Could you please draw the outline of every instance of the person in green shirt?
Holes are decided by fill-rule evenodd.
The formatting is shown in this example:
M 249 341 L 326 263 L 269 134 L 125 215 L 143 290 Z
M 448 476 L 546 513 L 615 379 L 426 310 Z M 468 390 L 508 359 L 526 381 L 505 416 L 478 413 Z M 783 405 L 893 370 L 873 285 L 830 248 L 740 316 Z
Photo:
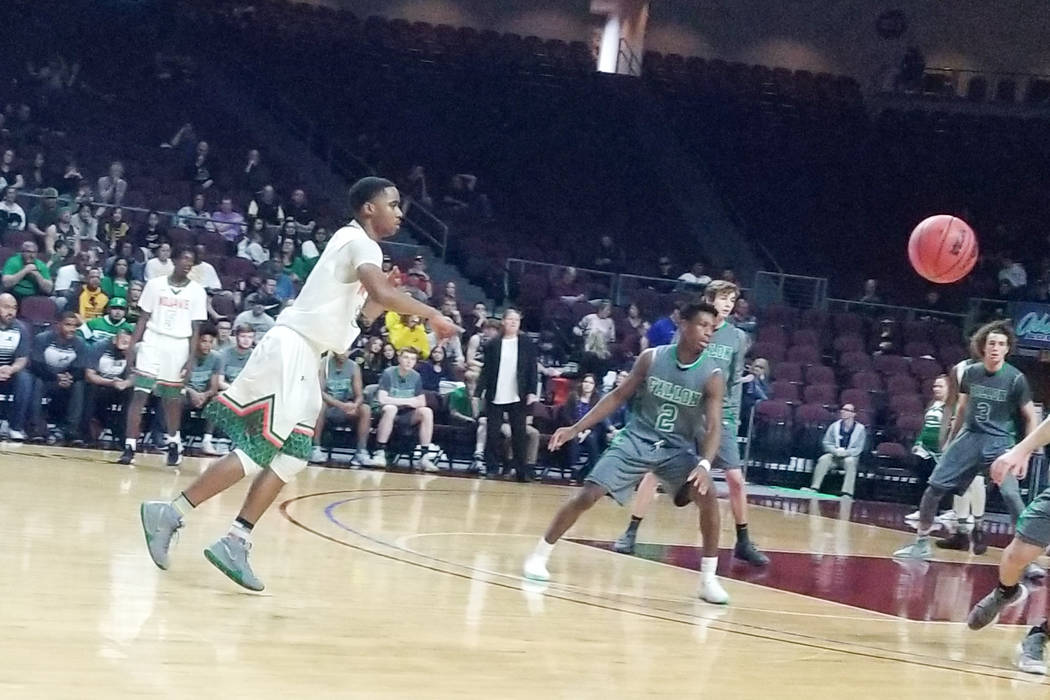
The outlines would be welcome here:
M 113 338 L 120 332 L 134 333 L 134 325 L 126 320 L 127 306 L 127 299 L 119 297 L 110 298 L 103 316 L 92 319 L 88 321 L 78 329 L 78 332 L 87 343 L 92 344 L 106 341 Z
M 947 378 L 942 374 L 933 382 L 932 391 L 934 399 L 925 411 L 923 426 L 916 439 L 912 449 L 913 453 L 922 459 L 934 462 L 939 459 L 941 452 L 941 436 L 947 390 Z
M 102 291 L 110 299 L 118 298 L 126 299 L 128 295 L 128 289 L 130 282 L 130 264 L 127 258 L 118 257 L 113 263 L 109 270 L 107 275 L 102 279 L 101 284 Z
M 2 283 L 4 290 L 10 292 L 20 300 L 28 296 L 41 295 L 49 295 L 53 288 L 50 271 L 45 263 L 37 259 L 38 248 L 35 242 L 29 240 L 22 243 L 21 252 L 6 261 L 2 270 Z

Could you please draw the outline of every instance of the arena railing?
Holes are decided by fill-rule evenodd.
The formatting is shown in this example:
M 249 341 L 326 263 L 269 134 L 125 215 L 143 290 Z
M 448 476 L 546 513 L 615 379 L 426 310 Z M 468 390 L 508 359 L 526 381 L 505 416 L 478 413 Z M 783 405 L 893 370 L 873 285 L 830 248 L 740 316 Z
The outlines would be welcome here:
M 955 312 L 948 312 L 917 307 L 865 302 L 854 300 L 835 298 L 827 298 L 826 310 L 833 312 L 850 312 L 873 316 L 884 315 L 896 321 L 909 321 L 927 319 L 936 320 L 951 323 L 963 329 L 967 327 L 967 314 Z
M 918 85 L 904 86 L 897 80 L 895 70 L 886 71 L 892 76 L 892 80 L 882 78 L 881 92 L 900 94 L 912 94 L 926 97 L 951 99 L 975 103 L 1019 104 L 1033 107 L 1050 106 L 1050 75 L 1019 72 L 982 71 L 978 70 L 946 67 L 926 67 Z

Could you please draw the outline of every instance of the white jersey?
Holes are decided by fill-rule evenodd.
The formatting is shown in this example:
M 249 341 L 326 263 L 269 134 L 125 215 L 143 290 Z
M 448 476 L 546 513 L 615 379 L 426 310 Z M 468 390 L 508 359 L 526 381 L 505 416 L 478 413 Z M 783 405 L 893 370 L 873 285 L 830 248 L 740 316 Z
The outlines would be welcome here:
M 201 285 L 191 280 L 184 286 L 174 287 L 170 285 L 168 276 L 160 276 L 149 280 L 144 287 L 139 303 L 141 309 L 151 314 L 146 328 L 154 332 L 177 338 L 190 338 L 193 333 L 193 322 L 207 320 L 207 294 Z
M 346 352 L 360 334 L 357 319 L 367 299 L 367 292 L 358 277 L 358 270 L 362 265 L 371 264 L 382 269 L 382 253 L 379 246 L 355 220 L 334 233 L 294 302 L 277 317 L 277 325 L 291 328 L 323 351 Z

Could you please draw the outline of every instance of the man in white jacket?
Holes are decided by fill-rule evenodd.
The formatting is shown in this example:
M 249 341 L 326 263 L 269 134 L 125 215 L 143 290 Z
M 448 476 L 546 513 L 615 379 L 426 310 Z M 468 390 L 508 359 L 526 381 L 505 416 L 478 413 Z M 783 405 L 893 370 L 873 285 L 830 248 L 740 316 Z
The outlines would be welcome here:
M 853 498 L 859 457 L 864 449 L 867 438 L 865 426 L 855 421 L 856 412 L 853 404 L 847 403 L 840 408 L 841 418 L 829 426 L 823 439 L 823 445 L 826 452 L 816 463 L 810 487 L 802 489 L 817 492 L 830 468 L 834 465 L 844 467 L 845 473 L 841 496 Z

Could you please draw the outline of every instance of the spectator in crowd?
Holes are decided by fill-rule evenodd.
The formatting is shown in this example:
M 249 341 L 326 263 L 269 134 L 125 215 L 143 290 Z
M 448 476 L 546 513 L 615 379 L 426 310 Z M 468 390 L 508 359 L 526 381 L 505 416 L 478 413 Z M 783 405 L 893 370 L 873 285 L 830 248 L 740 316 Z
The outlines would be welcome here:
M 723 281 L 731 282 L 738 285 L 736 274 L 734 270 L 730 267 L 724 267 L 718 278 Z
M 476 334 L 480 334 L 485 327 L 489 319 L 489 313 L 485 303 L 480 301 L 475 303 L 469 316 L 466 320 L 464 337 L 468 340 Z
M 594 313 L 585 315 L 573 330 L 576 335 L 583 337 L 583 358 L 581 362 L 581 372 L 592 373 L 596 376 L 603 376 L 608 366 L 611 356 L 611 347 L 615 341 L 615 326 L 611 314 L 612 308 L 610 302 L 603 302 Z
M 104 420 L 103 415 L 111 405 L 126 406 L 133 391 L 133 383 L 130 377 L 131 332 L 130 328 L 120 328 L 113 336 L 89 346 L 82 359 L 78 358 L 84 377 L 83 423 L 80 435 L 95 443 L 104 428 L 108 426 L 112 431 L 113 440 L 117 444 L 124 444 L 124 422 L 114 415 Z
M 398 362 L 398 356 L 396 348 L 387 340 L 383 345 L 381 352 L 382 364 L 383 365 L 382 369 L 384 370 L 390 367 L 397 366 Z
M 260 219 L 254 219 L 249 227 L 248 234 L 238 242 L 237 251 L 237 256 L 249 260 L 257 265 L 265 263 L 270 257 L 269 251 L 263 245 L 266 234 L 266 223 Z
M 195 247 L 197 263 L 194 265 L 189 274 L 190 279 L 194 280 L 203 287 L 210 294 L 214 294 L 218 292 L 222 292 L 222 284 L 219 276 L 213 265 L 205 259 L 207 252 L 207 248 L 201 244 L 197 244 Z
M 277 281 L 275 277 L 271 276 L 267 276 L 263 281 L 261 286 L 258 291 L 247 294 L 244 299 L 244 307 L 246 310 L 255 306 L 261 306 L 265 312 L 275 319 L 281 308 L 281 301 L 277 295 Z
M 477 178 L 474 174 L 460 173 L 452 176 L 448 193 L 443 197 L 442 201 L 448 213 L 453 216 L 465 216 L 476 219 L 487 220 L 492 220 L 492 208 L 488 197 L 477 189 Z
M 314 447 L 310 461 L 314 463 L 323 463 L 327 461 L 322 447 L 324 431 L 327 426 L 345 426 L 353 421 L 356 427 L 357 451 L 352 463 L 368 466 L 372 461 L 367 449 L 371 421 L 371 409 L 364 401 L 362 374 L 357 364 L 349 359 L 348 354 L 344 352 L 332 355 L 328 360 L 326 368 L 321 372 L 323 406 L 314 428 Z
M 412 166 L 400 188 L 404 200 L 403 209 L 406 216 L 413 202 L 428 210 L 433 207 L 433 201 L 428 191 L 424 166 L 416 164 Z
M 668 316 L 659 319 L 651 325 L 642 342 L 642 350 L 652 347 L 657 347 L 671 344 L 675 336 L 676 331 L 679 318 L 678 309 L 674 308 Z
M 96 318 L 92 318 L 79 328 L 78 332 L 87 344 L 94 345 L 111 340 L 120 332 L 134 333 L 134 325 L 128 322 L 126 317 L 127 307 L 127 299 L 119 297 L 110 298 L 106 307 L 105 314 Z
M 55 421 L 59 424 L 47 437 L 48 444 L 57 444 L 69 438 L 77 440 L 83 403 L 83 360 L 77 360 L 86 356 L 87 347 L 76 333 L 80 323 L 77 313 L 65 311 L 55 326 L 39 334 L 34 338 L 29 368 L 35 378 L 30 406 L 31 415 L 29 432 L 31 437 L 42 437 L 46 428 L 42 398 L 49 397 L 51 412 L 61 408 L 65 418 Z
M 418 352 L 413 348 L 405 348 L 398 351 L 398 366 L 385 369 L 380 378 L 377 396 L 380 416 L 376 430 L 377 452 L 370 460 L 367 466 L 385 467 L 388 462 L 386 453 L 388 442 L 395 426 L 402 430 L 412 426 L 419 426 L 417 455 L 423 471 L 432 472 L 439 470 L 436 463 L 441 451 L 431 444 L 433 428 L 433 411 L 427 406 L 420 376 L 414 368 L 418 359 Z
M 442 301 L 447 300 L 451 300 L 456 303 L 453 305 L 456 310 L 456 314 L 459 315 L 457 289 L 455 281 L 449 280 L 444 285 L 442 289 L 442 295 L 441 297 Z M 460 321 L 456 321 L 460 326 Z
M 103 236 L 108 247 L 112 251 L 118 250 L 122 242 L 128 234 L 129 230 L 129 225 L 124 220 L 122 208 L 116 207 L 111 210 L 108 218 L 103 225 Z
M 109 273 L 102 279 L 101 286 L 102 290 L 109 299 L 119 298 L 126 299 L 128 294 L 128 289 L 131 282 L 130 275 L 130 261 L 122 257 L 117 257 L 109 267 Z
M 252 218 L 262 219 L 268 225 L 279 226 L 285 221 L 285 215 L 272 184 L 267 184 L 254 196 L 249 205 L 248 216 Z
M 660 279 L 672 281 L 676 279 L 674 274 L 671 259 L 665 255 L 659 258 L 657 262 L 657 272 L 656 277 L 660 278 Z
M 1013 299 L 1019 299 L 1024 296 L 1027 286 L 1027 273 L 1022 263 L 1015 261 L 1010 253 L 1002 256 L 1000 269 L 997 276 L 1000 287 L 1000 293 L 1004 298 Z
M 16 166 L 16 155 L 14 150 L 10 148 L 5 148 L 0 162 L 0 179 L 3 187 L 13 187 L 19 190 L 25 187 L 25 180 L 23 176 Z
M 239 173 L 238 182 L 239 187 L 250 192 L 255 193 L 259 192 L 265 185 L 271 181 L 269 169 L 261 162 L 261 158 L 259 150 L 253 148 L 248 151 L 246 163 Z
M 581 432 L 574 440 L 566 444 L 568 466 L 575 470 L 574 479 L 581 484 L 596 464 L 602 449 L 601 437 L 608 429 L 608 425 Z M 560 425 L 572 425 L 589 412 L 600 399 L 596 377 L 589 373 L 583 375 L 561 411 Z M 576 471 L 581 451 L 585 450 L 587 455 L 585 465 Z
M 328 240 L 328 231 L 323 227 L 318 227 L 314 230 L 311 238 L 303 242 L 301 249 L 301 257 L 311 262 L 310 270 L 325 248 Z
M 191 205 L 184 206 L 177 211 L 174 226 L 180 228 L 191 230 L 195 228 L 201 228 L 212 231 L 214 227 L 206 210 L 206 201 L 204 193 L 197 192 L 193 197 Z
M 612 237 L 608 235 L 602 235 L 599 242 L 599 247 L 595 254 L 595 258 L 592 264 L 593 267 L 598 270 L 611 273 L 618 273 L 623 271 L 626 259 L 624 253 L 613 241 Z
M 81 318 L 87 320 L 96 319 L 104 315 L 108 301 L 108 297 L 101 288 L 102 272 L 96 267 L 91 267 L 85 275 L 85 281 L 78 296 L 78 312 Z
M 650 325 L 646 319 L 642 317 L 639 307 L 636 303 L 632 302 L 628 306 L 625 320 L 625 324 L 629 330 L 625 334 L 626 338 L 623 338 L 624 350 L 630 358 L 639 355 L 641 352 L 643 340 L 648 332 Z
M 409 269 L 405 276 L 404 284 L 416 287 L 424 293 L 427 300 L 433 295 L 433 287 L 431 279 L 429 275 L 426 271 L 425 258 L 421 255 L 416 255 L 413 260 Z
M 232 320 L 225 317 L 219 317 L 215 323 L 217 332 L 215 340 L 213 344 L 213 351 L 223 355 L 227 349 L 234 347 L 236 342 L 232 335 Z M 252 341 L 254 344 L 254 330 L 252 333 Z M 223 390 L 222 384 L 220 381 L 220 389 Z
M 21 246 L 21 252 L 13 256 L 6 261 L 2 271 L 2 283 L 4 290 L 10 292 L 19 300 L 29 296 L 40 295 L 49 295 L 53 288 L 49 267 L 37 258 L 38 247 L 34 241 L 24 241 Z
M 706 274 L 704 262 L 700 261 L 695 261 L 692 265 L 690 271 L 681 274 L 678 278 L 684 285 L 686 289 L 691 290 L 701 291 L 712 281 L 710 276 Z
M 801 490 L 814 492 L 819 490 L 826 475 L 832 466 L 838 466 L 846 470 L 841 495 L 847 498 L 853 497 L 859 457 L 864 449 L 867 437 L 865 426 L 855 420 L 856 412 L 853 404 L 847 403 L 840 408 L 840 419 L 834 422 L 828 427 L 823 440 L 824 454 L 817 461 L 810 486 Z
M 477 392 L 485 401 L 485 415 L 487 419 L 488 435 L 485 456 L 488 474 L 495 474 L 497 461 L 496 440 L 501 431 L 505 414 L 509 417 L 512 443 L 512 464 L 518 481 L 529 481 L 530 475 L 525 464 L 527 443 L 526 420 L 529 405 L 537 400 L 535 392 L 538 384 L 536 350 L 529 337 L 520 334 L 522 315 L 515 307 L 508 307 L 503 314 L 500 337 L 485 344 L 482 349 L 483 363 Z
M 281 228 L 276 238 L 275 248 L 281 249 L 286 241 L 291 241 L 294 245 L 298 240 L 298 227 L 294 220 L 290 218 L 286 218 L 281 226 Z
M 80 247 L 80 242 L 75 229 L 72 223 L 73 218 L 71 210 L 67 208 L 61 208 L 59 211 L 59 218 L 54 227 L 54 234 L 52 237 L 52 251 L 55 244 L 60 241 L 64 242 L 69 250 L 77 251 Z
M 26 189 L 33 192 L 38 192 L 44 188 L 52 185 L 54 177 L 49 168 L 46 161 L 46 154 L 42 151 L 36 151 L 32 165 L 24 175 L 26 182 Z
M 58 196 L 57 190 L 53 188 L 46 188 L 41 191 L 41 196 L 31 211 L 28 217 L 27 230 L 35 236 L 38 245 L 45 245 L 45 249 L 50 252 L 54 234 L 54 228 L 59 219 Z
M 941 456 L 941 442 L 945 403 L 948 393 L 948 380 L 946 375 L 940 375 L 933 382 L 932 389 L 933 399 L 924 412 L 924 420 L 922 429 L 917 435 L 911 451 L 920 461 L 919 471 L 925 484 Z M 965 539 L 969 550 L 969 536 Z M 966 514 L 956 513 L 962 518 Z
M 49 258 L 46 262 L 49 271 L 54 279 L 58 271 L 73 254 L 68 244 L 63 240 L 57 240 L 55 244 L 54 250 Z
M 63 198 L 70 200 L 75 196 L 81 183 L 85 180 L 79 169 L 76 159 L 68 158 L 57 188 Z
M 258 298 L 246 304 L 247 308 L 236 317 L 234 321 L 234 327 L 248 326 L 253 329 L 256 345 L 260 341 L 265 333 L 276 324 L 274 319 L 266 313 L 266 307 L 260 302 L 262 298 Z
M 243 325 L 235 326 L 236 330 L 231 336 L 230 321 L 221 319 L 218 325 L 218 333 L 214 347 L 221 357 L 221 375 L 219 379 L 219 390 L 224 391 L 237 377 L 243 369 L 251 354 L 255 343 L 255 331 L 251 326 Z M 226 326 L 225 333 L 229 342 L 224 348 L 220 344 L 224 333 L 222 325 Z
M 762 401 L 767 400 L 770 393 L 769 376 L 769 363 L 767 359 L 759 357 L 745 366 L 745 372 L 742 378 L 741 423 L 742 427 L 748 425 L 755 406 Z
M 74 230 L 81 247 L 86 243 L 95 243 L 99 241 L 98 234 L 98 220 L 94 215 L 90 204 L 85 202 L 78 205 L 76 214 L 71 221 Z
M 542 377 L 542 384 L 541 388 L 545 396 L 549 396 L 551 392 L 551 384 L 547 381 L 552 378 L 561 377 L 565 372 L 565 366 L 566 360 L 564 351 L 556 341 L 554 333 L 550 331 L 542 331 L 540 335 L 537 350 L 538 375 Z
M 733 312 L 729 317 L 729 321 L 735 326 L 746 333 L 750 341 L 753 342 L 757 331 L 757 318 L 751 313 L 749 301 L 741 297 L 737 299 Z
M 465 425 L 478 426 L 482 418 L 481 411 L 481 400 L 477 396 L 477 384 L 480 373 L 478 369 L 470 369 L 465 372 L 462 386 L 458 387 L 448 394 L 448 405 L 450 418 L 455 425 Z M 475 446 L 473 462 L 469 470 L 474 473 L 482 471 L 484 467 L 484 457 L 485 435 L 477 432 L 477 441 Z
M 195 188 L 199 190 L 206 190 L 214 185 L 214 175 L 209 154 L 209 144 L 205 141 L 199 141 L 196 146 L 195 152 L 191 160 L 187 162 L 184 171 L 184 178 Z
M 385 321 L 389 334 L 390 341 L 398 351 L 410 347 L 415 349 L 419 357 L 426 359 L 430 352 L 430 346 L 425 327 L 421 320 L 418 316 L 403 316 L 395 312 L 391 311 L 385 314 Z
M 32 347 L 32 337 L 28 326 L 16 318 L 19 303 L 11 293 L 1 293 L 0 298 L 0 391 L 13 397 L 13 405 L 9 420 L 9 437 L 14 440 L 26 440 L 25 432 L 33 390 L 33 376 L 27 368 Z
M 577 272 L 575 268 L 571 267 L 566 267 L 561 276 L 552 286 L 552 295 L 565 303 L 570 304 L 577 302 L 586 301 L 586 296 L 580 284 L 577 279 Z
M 432 350 L 429 361 L 416 364 L 421 378 L 424 391 L 438 392 L 442 381 L 452 382 L 456 380 L 450 363 L 446 361 L 445 348 L 439 345 Z
M 384 255 L 382 263 L 382 271 L 386 274 L 392 285 L 396 287 L 401 287 L 403 280 L 403 275 L 398 266 L 394 265 L 392 259 L 389 255 Z
M 308 234 L 313 231 L 316 225 L 315 217 L 312 208 L 308 203 L 305 191 L 297 187 L 292 193 L 290 203 L 284 209 L 286 216 L 292 219 L 296 222 L 298 229 L 301 234 Z
M 201 327 L 198 334 L 197 346 L 186 376 L 184 392 L 184 410 L 201 412 L 206 405 L 218 392 L 223 370 L 221 356 L 212 350 L 217 331 L 213 325 L 207 324 Z M 207 455 L 218 455 L 213 443 L 214 424 L 206 420 L 200 448 L 201 452 Z
M 859 298 L 859 302 L 874 304 L 882 304 L 883 301 L 878 289 L 878 281 L 875 279 L 869 279 L 865 281 L 863 293 Z
M 171 243 L 163 242 L 158 249 L 156 257 L 149 259 L 146 263 L 144 271 L 145 282 L 157 277 L 164 276 L 170 276 L 174 270 L 174 263 L 171 258 Z
M 212 213 L 213 230 L 224 238 L 230 245 L 230 251 L 234 250 L 236 244 L 246 232 L 244 217 L 238 212 L 234 211 L 232 197 L 225 196 L 221 199 L 219 210 Z
M 380 375 L 386 367 L 383 362 L 383 356 L 382 352 L 384 343 L 381 337 L 377 335 L 367 336 L 366 341 L 359 347 L 353 350 L 349 355 L 350 359 L 357 364 L 361 372 L 362 382 L 365 387 L 377 383 Z
M 427 336 L 429 346 L 433 349 L 440 347 L 444 350 L 446 363 L 452 368 L 462 369 L 465 365 L 465 355 L 459 334 L 444 338 L 438 338 L 436 332 L 428 331 Z M 458 311 L 453 300 L 447 298 L 440 306 L 442 313 L 452 319 L 458 325 L 462 325 Z
M 118 207 L 122 204 L 128 188 L 128 184 L 124 177 L 124 165 L 118 161 L 114 161 L 109 168 L 108 174 L 99 178 L 97 186 L 97 197 L 96 202 L 100 204 L 110 204 Z M 100 217 L 103 210 L 100 206 L 98 214 Z
M 3 200 L 0 204 L 0 234 L 7 231 L 23 231 L 26 227 L 26 214 L 24 210 L 17 201 L 18 190 L 12 186 L 7 186 L 4 190 L 4 195 Z
M 160 246 L 163 242 L 167 241 L 167 229 L 162 225 L 159 213 L 155 211 L 152 211 L 148 214 L 146 223 L 135 232 L 134 239 L 135 246 L 148 249 L 150 257 L 155 257 Z
M 629 418 L 630 410 L 630 402 L 621 405 L 613 412 L 605 422 L 606 426 L 605 444 L 609 444 L 626 425 Z M 612 386 L 610 391 L 619 387 L 625 381 L 629 374 L 625 369 L 617 372 Z
M 144 283 L 140 280 L 134 280 L 129 283 L 127 300 L 128 306 L 126 318 L 133 325 L 137 324 L 140 316 L 140 308 L 139 304 L 144 288 Z
M 193 124 L 189 122 L 182 124 L 171 140 L 160 144 L 160 148 L 165 149 L 178 149 L 188 158 L 192 156 L 195 151 L 198 141 Z
M 502 328 L 501 321 L 494 319 L 489 319 L 485 323 L 481 332 L 470 337 L 465 353 L 465 357 L 468 367 L 473 366 L 480 367 L 483 361 L 483 349 L 486 344 L 492 341 L 500 336 Z

